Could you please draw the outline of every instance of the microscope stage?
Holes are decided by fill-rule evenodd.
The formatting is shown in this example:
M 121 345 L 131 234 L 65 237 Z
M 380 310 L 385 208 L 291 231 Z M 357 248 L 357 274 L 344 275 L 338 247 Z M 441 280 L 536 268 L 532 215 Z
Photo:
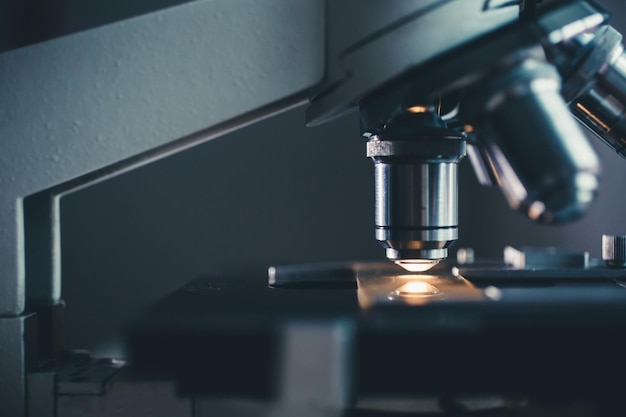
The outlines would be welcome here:
M 352 392 L 358 398 L 385 396 L 438 395 L 520 395 L 554 399 L 575 397 L 593 399 L 614 395 L 624 384 L 618 383 L 626 368 L 618 355 L 626 346 L 626 291 L 618 277 L 626 274 L 612 270 L 580 272 L 563 270 L 529 271 L 525 275 L 503 267 L 499 278 L 494 267 L 459 269 L 472 280 L 450 274 L 450 265 L 437 266 L 431 275 L 410 276 L 387 264 L 366 264 L 328 264 L 279 267 L 269 271 L 273 286 L 268 286 L 264 271 L 236 277 L 209 277 L 196 279 L 165 298 L 130 328 L 128 342 L 132 363 L 140 372 L 174 377 L 183 393 L 270 399 L 280 394 L 281 369 L 287 356 L 285 341 L 293 334 L 306 334 L 307 329 L 317 329 L 343 352 L 344 364 L 330 363 L 326 354 L 312 355 L 303 359 L 318 368 L 345 367 L 352 381 Z M 386 281 L 397 287 L 388 292 Z

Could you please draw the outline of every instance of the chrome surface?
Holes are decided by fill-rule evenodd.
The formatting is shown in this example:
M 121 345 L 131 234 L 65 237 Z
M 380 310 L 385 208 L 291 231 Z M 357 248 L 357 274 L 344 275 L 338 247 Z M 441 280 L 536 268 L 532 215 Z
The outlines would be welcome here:
M 569 76 L 565 81 L 563 94 L 569 101 L 571 112 L 591 131 L 623 157 L 626 157 L 626 57 L 622 44 L 622 35 L 610 26 L 603 26 L 591 40 L 588 36 L 578 41 L 579 49 L 578 53 L 583 57 Z
M 618 268 L 626 268 L 626 235 L 605 235 L 602 236 L 602 258 L 609 267 Z
M 376 238 L 386 250 L 387 258 L 408 269 L 416 267 L 416 260 L 440 260 L 448 257 L 448 249 L 458 237 L 457 164 L 465 155 L 465 143 L 461 134 L 446 128 L 444 123 L 433 113 L 412 114 L 407 112 L 389 123 L 381 134 L 372 136 L 368 142 L 368 156 L 373 159 L 375 167 L 375 212 Z M 420 269 L 430 263 L 418 262 Z
M 519 247 L 505 246 L 503 259 L 505 264 L 514 268 L 523 269 L 585 269 L 590 267 L 590 260 L 589 253 L 585 251 L 578 251 L 562 249 L 551 247 L 547 248 L 535 247 Z
M 380 227 L 399 225 L 407 226 L 418 224 L 425 228 L 436 227 L 448 227 L 458 224 L 457 212 L 449 207 L 456 206 L 457 192 L 457 164 L 444 162 L 440 163 L 390 164 L 380 162 L 375 165 L 375 173 L 377 196 L 375 214 L 376 224 Z M 420 230 L 421 238 L 428 240 L 435 231 L 428 229 Z
M 511 207 L 524 213 L 533 220 L 545 223 L 562 223 L 578 218 L 585 212 L 595 196 L 600 174 L 599 162 L 593 149 L 572 117 L 560 93 L 560 80 L 556 69 L 547 63 L 533 50 L 529 54 L 481 85 L 476 95 L 465 102 L 465 114 L 475 128 L 477 143 L 487 161 L 487 165 Z

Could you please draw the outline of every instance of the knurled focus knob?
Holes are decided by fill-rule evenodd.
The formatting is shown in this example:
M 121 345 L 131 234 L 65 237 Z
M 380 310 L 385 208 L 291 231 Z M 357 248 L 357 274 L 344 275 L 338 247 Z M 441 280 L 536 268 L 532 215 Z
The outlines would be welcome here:
M 626 235 L 602 235 L 602 258 L 609 267 L 618 268 L 626 268 Z

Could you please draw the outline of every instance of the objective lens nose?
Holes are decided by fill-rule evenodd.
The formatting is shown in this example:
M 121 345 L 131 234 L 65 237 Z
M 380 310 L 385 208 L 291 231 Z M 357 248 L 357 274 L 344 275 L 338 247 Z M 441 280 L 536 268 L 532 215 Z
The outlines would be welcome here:
M 394 262 L 409 272 L 415 273 L 428 271 L 435 266 L 440 262 L 439 260 L 425 259 L 407 259 L 403 260 L 398 260 Z

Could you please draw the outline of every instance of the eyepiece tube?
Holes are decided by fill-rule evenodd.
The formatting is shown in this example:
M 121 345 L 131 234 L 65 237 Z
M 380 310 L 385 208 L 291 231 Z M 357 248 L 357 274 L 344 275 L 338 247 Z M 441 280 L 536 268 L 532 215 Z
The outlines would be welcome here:
M 376 238 L 386 250 L 386 257 L 411 272 L 425 271 L 447 257 L 449 247 L 458 239 L 457 176 L 457 163 L 465 156 L 465 141 L 460 133 L 446 128 L 442 121 L 440 126 L 432 126 L 433 115 L 407 114 L 387 125 L 382 134 L 370 136 L 367 146 L 367 156 L 373 159 L 375 166 L 375 204 Z

